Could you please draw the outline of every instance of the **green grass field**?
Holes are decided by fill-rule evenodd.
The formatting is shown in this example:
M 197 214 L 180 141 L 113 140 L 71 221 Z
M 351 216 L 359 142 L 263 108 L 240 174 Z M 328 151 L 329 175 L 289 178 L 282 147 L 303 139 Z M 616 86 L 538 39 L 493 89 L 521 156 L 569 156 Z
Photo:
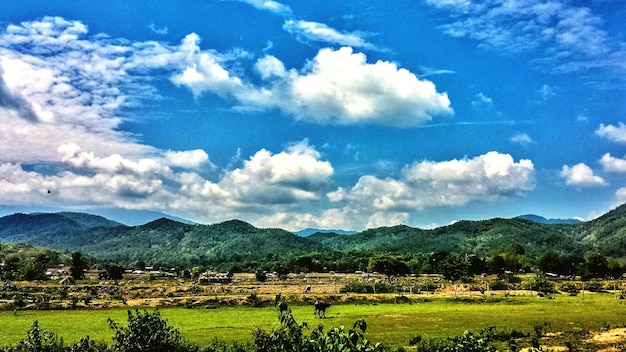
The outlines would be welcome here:
M 520 296 L 486 302 L 476 299 L 472 301 L 447 299 L 434 299 L 427 302 L 394 304 L 337 304 L 329 308 L 326 319 L 314 319 L 312 306 L 290 306 L 298 322 L 306 322 L 312 328 L 322 323 L 326 328 L 340 325 L 351 326 L 355 320 L 362 318 L 368 323 L 367 338 L 374 342 L 382 342 L 389 346 L 405 346 L 411 338 L 420 335 L 425 338 L 455 336 L 467 330 L 476 332 L 486 327 L 510 328 L 524 332 L 532 332 L 535 325 L 543 325 L 546 331 L 578 331 L 582 330 L 599 331 L 606 323 L 612 327 L 623 326 L 626 321 L 626 303 L 622 300 L 616 300 L 612 294 L 588 294 L 585 298 L 560 295 L 553 299 Z M 224 307 L 215 309 L 160 308 L 161 315 L 188 340 L 203 346 L 213 339 L 245 341 L 251 339 L 253 330 L 258 327 L 268 330 L 277 324 L 277 310 L 273 307 L 256 308 L 248 307 Z M 110 342 L 113 334 L 107 323 L 108 318 L 125 324 L 127 317 L 127 309 L 102 309 L 98 310 L 52 311 L 0 311 L 0 346 L 14 344 L 23 338 L 34 320 L 38 320 L 42 329 L 57 333 L 67 343 L 78 341 L 81 337 L 89 336 L 93 339 Z M 413 296 L 417 299 L 427 296 Z

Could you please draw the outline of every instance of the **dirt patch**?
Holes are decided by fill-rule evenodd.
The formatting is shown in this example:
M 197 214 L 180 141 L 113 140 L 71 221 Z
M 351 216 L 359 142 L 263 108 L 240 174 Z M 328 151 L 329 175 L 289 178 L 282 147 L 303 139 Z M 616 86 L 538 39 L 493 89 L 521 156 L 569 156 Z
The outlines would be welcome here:
M 626 341 L 626 328 L 618 328 L 616 329 L 611 329 L 607 331 L 603 332 L 598 332 L 592 333 L 592 337 L 585 342 L 596 344 L 611 344 Z

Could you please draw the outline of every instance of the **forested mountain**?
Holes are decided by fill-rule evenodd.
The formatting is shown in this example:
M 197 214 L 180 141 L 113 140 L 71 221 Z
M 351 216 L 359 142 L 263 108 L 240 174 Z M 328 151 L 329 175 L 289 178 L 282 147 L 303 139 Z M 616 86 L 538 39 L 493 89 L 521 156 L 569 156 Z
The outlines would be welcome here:
M 596 252 L 615 258 L 626 257 L 626 204 L 593 221 L 576 224 L 544 224 L 520 218 L 506 219 L 497 218 L 479 221 L 460 221 L 450 225 L 430 230 L 418 229 L 403 225 L 371 229 L 352 235 L 319 232 L 304 238 L 280 229 L 259 229 L 243 221 L 233 220 L 211 225 L 187 224 L 163 218 L 140 226 L 126 226 L 100 217 L 87 214 L 63 213 L 16 214 L 0 218 L 0 242 L 19 242 L 62 250 L 79 251 L 99 259 L 130 263 L 134 262 L 159 263 L 170 265 L 222 265 L 226 263 L 251 263 L 307 255 L 311 253 L 348 253 L 353 252 L 407 254 L 442 252 L 471 253 L 481 256 L 488 256 L 507 251 L 514 247 L 523 249 L 526 254 L 536 256 L 550 250 L 563 255 L 586 255 Z
M 577 224 L 582 222 L 582 221 L 575 219 L 556 219 L 552 218 L 550 219 L 540 216 L 532 214 L 528 214 L 524 215 L 518 216 L 518 218 L 524 219 L 544 224 Z

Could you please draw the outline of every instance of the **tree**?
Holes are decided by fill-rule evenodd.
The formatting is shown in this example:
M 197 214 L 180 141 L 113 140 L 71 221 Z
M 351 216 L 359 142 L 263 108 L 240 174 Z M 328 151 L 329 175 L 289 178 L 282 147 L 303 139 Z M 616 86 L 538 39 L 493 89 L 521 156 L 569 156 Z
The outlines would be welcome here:
M 83 258 L 81 252 L 74 252 L 72 255 L 72 260 L 70 268 L 70 273 L 73 279 L 78 280 L 85 279 L 84 270 L 88 268 L 86 261 Z
M 392 256 L 377 256 L 370 259 L 368 266 L 368 270 L 371 272 L 379 272 L 387 275 L 391 281 L 392 276 L 409 274 L 410 272 L 409 267 L 405 261 L 398 257 Z
M 27 281 L 42 280 L 46 278 L 45 274 L 46 270 L 45 262 L 42 262 L 41 257 L 35 258 L 30 258 L 22 259 L 18 264 L 19 268 L 19 272 L 22 279 Z
M 119 265 L 108 265 L 106 269 L 106 275 L 107 279 L 115 280 L 115 281 L 123 279 L 123 275 L 125 271 L 125 268 Z
M 444 257 L 439 259 L 437 263 L 436 269 L 438 273 L 442 274 L 443 277 L 448 280 L 454 281 L 469 277 L 470 277 L 470 262 L 467 256 L 453 253 L 447 253 Z
M 146 311 L 142 312 L 135 310 L 135 314 L 128 310 L 128 326 L 122 327 L 117 323 L 109 319 L 108 321 L 111 328 L 115 330 L 114 343 L 111 349 L 116 352 L 136 352 L 159 351 L 184 352 L 191 351 L 198 351 L 197 346 L 187 344 L 180 335 L 179 330 L 168 325 L 166 320 L 162 319 L 157 309 L 152 314 Z
M 544 273 L 555 273 L 560 275 L 565 274 L 563 266 L 564 259 L 555 251 L 547 251 L 540 256 L 538 260 L 538 266 L 540 270 Z
M 585 276 L 588 278 L 603 278 L 609 276 L 609 269 L 608 262 L 607 258 L 603 255 L 599 253 L 594 253 L 586 258 L 585 267 Z

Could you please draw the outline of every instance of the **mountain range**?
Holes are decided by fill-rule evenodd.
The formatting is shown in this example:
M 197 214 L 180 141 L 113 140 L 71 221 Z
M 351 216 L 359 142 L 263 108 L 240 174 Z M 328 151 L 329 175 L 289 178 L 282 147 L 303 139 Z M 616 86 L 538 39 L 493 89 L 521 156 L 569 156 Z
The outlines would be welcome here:
M 573 223 L 545 223 L 521 217 L 509 219 L 498 218 L 476 221 L 459 221 L 450 225 L 426 230 L 403 225 L 375 228 L 352 234 L 322 231 L 316 231 L 305 237 L 277 228 L 258 228 L 237 219 L 211 225 L 193 224 L 162 218 L 137 226 L 128 226 L 97 215 L 70 212 L 50 213 L 13 214 L 0 218 L 0 242 L 23 243 L 65 251 L 78 251 L 98 259 L 126 263 L 141 261 L 147 263 L 164 263 L 170 265 L 219 265 L 267 260 L 268 258 L 304 255 L 309 253 L 358 252 L 404 254 L 426 252 L 446 252 L 469 253 L 484 256 L 505 252 L 513 246 L 521 246 L 528 255 L 539 255 L 547 250 L 565 254 L 586 255 L 595 252 L 614 258 L 626 257 L 626 205 L 623 205 L 592 221 Z

